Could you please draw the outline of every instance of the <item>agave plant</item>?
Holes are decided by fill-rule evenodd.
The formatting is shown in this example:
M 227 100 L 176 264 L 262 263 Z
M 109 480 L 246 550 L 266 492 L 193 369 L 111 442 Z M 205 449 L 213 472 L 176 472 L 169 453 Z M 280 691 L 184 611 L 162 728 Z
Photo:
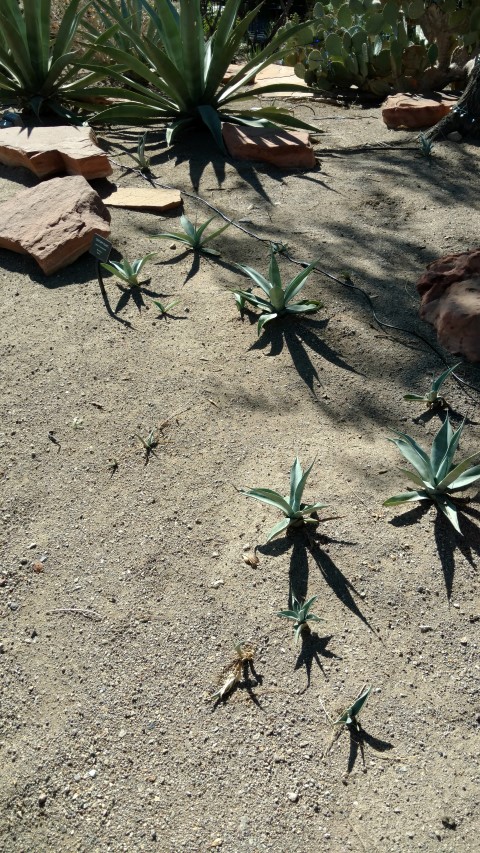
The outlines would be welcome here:
M 343 725 L 347 727 L 353 727 L 357 732 L 360 728 L 360 724 L 358 720 L 358 717 L 367 700 L 372 688 L 370 687 L 364 689 L 353 703 L 342 713 L 338 719 L 334 721 L 333 725 Z
M 405 469 L 401 469 L 419 488 L 393 496 L 384 502 L 383 506 L 393 506 L 414 501 L 433 500 L 456 530 L 461 533 L 458 520 L 457 510 L 451 498 L 452 493 L 466 488 L 480 479 L 480 464 L 470 467 L 472 462 L 480 455 L 480 451 L 475 453 L 460 463 L 454 465 L 453 460 L 464 426 L 464 420 L 457 430 L 453 431 L 447 414 L 445 420 L 433 441 L 430 456 L 409 436 L 399 432 L 397 439 L 390 439 L 414 468 L 415 472 Z
M 131 287 L 133 286 L 138 287 L 139 283 L 138 277 L 144 265 L 153 257 L 157 254 L 152 251 L 140 259 L 136 259 L 130 264 L 125 258 L 120 262 L 101 263 L 102 267 L 127 284 Z
M 446 370 L 432 382 L 430 389 L 427 393 L 421 396 L 420 395 L 410 394 L 404 395 L 404 400 L 409 401 L 416 401 L 425 403 L 428 408 L 439 407 L 445 407 L 447 404 L 445 398 L 438 393 L 443 384 L 450 374 L 452 373 L 460 366 L 461 362 L 459 362 Z
M 263 292 L 267 298 L 258 296 L 250 290 L 232 288 L 239 310 L 243 311 L 246 302 L 262 311 L 257 324 L 257 332 L 259 336 L 266 323 L 274 319 L 288 314 L 313 313 L 323 306 L 320 301 L 310 299 L 293 302 L 293 300 L 303 288 L 310 273 L 319 261 L 314 261 L 293 278 L 285 288 L 283 288 L 275 250 L 272 246 L 269 270 L 267 279 L 249 266 L 237 264 L 237 268 L 246 273 Z
M 249 12 L 243 20 L 235 23 L 241 0 L 227 0 L 212 38 L 205 40 L 200 0 L 179 0 L 178 11 L 172 0 L 141 0 L 149 21 L 147 30 L 142 35 L 109 0 L 97 0 L 97 5 L 106 8 L 115 25 L 102 34 L 94 43 L 98 52 L 112 59 L 116 65 L 108 70 L 109 75 L 123 85 L 104 88 L 104 96 L 121 99 L 119 103 L 99 113 L 96 121 L 146 125 L 150 122 L 173 120 L 167 131 L 167 141 L 170 145 L 180 133 L 202 123 L 209 129 L 220 149 L 225 152 L 221 129 L 221 121 L 265 127 L 279 125 L 315 130 L 312 126 L 292 116 L 288 111 L 268 106 L 257 109 L 238 110 L 237 103 L 252 96 L 243 89 L 262 68 L 282 58 L 286 51 L 285 42 L 289 36 L 307 31 L 306 24 L 297 24 L 275 37 L 266 48 L 253 58 L 227 82 L 222 83 L 228 68 L 233 61 L 250 24 L 258 13 L 260 6 Z M 306 89 L 294 84 L 269 84 L 256 88 L 255 95 Z M 111 42 L 120 32 L 129 39 L 131 50 L 123 49 Z M 95 72 L 99 70 L 98 62 L 84 66 Z M 125 72 L 134 76 L 126 82 Z M 155 38 L 151 29 L 152 21 L 155 28 Z
M 205 237 L 203 235 L 207 227 L 215 218 L 215 216 L 210 218 L 198 228 L 183 214 L 180 220 L 184 233 L 174 232 L 165 232 L 153 236 L 159 239 L 173 239 L 185 245 L 193 250 L 214 256 L 219 256 L 220 252 L 211 248 L 206 245 L 208 243 L 229 227 L 232 223 L 229 222 L 212 233 Z
M 0 4 L 0 103 L 7 105 L 14 104 L 36 115 L 49 110 L 71 120 L 76 118 L 71 108 L 85 108 L 100 91 L 92 85 L 106 76 L 106 68 L 98 69 L 80 77 L 76 59 L 76 52 L 72 46 L 86 8 L 79 9 L 80 0 L 72 0 L 68 4 L 56 35 L 52 40 L 50 33 L 51 21 L 51 0 L 22 0 L 23 11 L 18 0 L 3 0 Z M 88 61 L 94 51 L 87 51 L 83 58 Z
M 309 612 L 311 608 L 317 599 L 317 595 L 312 597 L 306 601 L 298 601 L 292 591 L 292 608 L 277 612 L 277 616 L 289 619 L 294 622 L 293 629 L 294 629 L 295 641 L 297 643 L 301 632 L 309 632 L 310 628 L 308 624 L 309 621 L 319 622 L 324 621 L 314 614 Z
M 306 504 L 302 502 L 305 485 L 314 463 L 304 472 L 297 456 L 290 471 L 290 494 L 284 497 L 275 491 L 263 488 L 243 489 L 238 490 L 247 496 L 276 507 L 286 516 L 270 530 L 266 541 L 268 542 L 285 530 L 301 526 L 305 523 L 318 524 L 318 519 L 312 516 L 316 511 L 326 506 L 320 503 Z

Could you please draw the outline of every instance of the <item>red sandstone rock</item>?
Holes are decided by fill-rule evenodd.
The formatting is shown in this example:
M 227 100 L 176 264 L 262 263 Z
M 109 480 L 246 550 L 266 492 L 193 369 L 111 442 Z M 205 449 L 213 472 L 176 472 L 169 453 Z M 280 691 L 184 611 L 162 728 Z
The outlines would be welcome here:
M 382 119 L 388 127 L 394 129 L 402 128 L 415 129 L 427 128 L 433 126 L 452 110 L 458 100 L 453 96 L 439 95 L 437 100 L 403 94 L 388 96 L 382 107 Z
M 447 256 L 429 265 L 426 272 L 418 282 L 417 289 L 422 299 L 420 313 L 423 319 L 435 326 L 439 342 L 450 352 L 463 355 L 468 361 L 480 362 L 480 250 L 474 250 L 470 252 Z
M 252 160 L 266 162 L 282 168 L 296 167 L 309 169 L 315 166 L 315 155 L 312 147 L 308 140 L 308 133 L 304 131 L 293 131 L 281 129 L 262 128 L 241 126 L 225 123 L 222 127 L 223 139 L 230 155 L 237 159 Z
M 110 232 L 110 214 L 98 195 L 81 175 L 50 179 L 33 188 L 20 191 L 0 206 L 0 247 L 24 254 L 30 254 L 37 262 L 45 274 L 49 275 L 70 264 L 90 248 L 93 235 L 97 233 L 107 238 Z
M 92 129 L 87 127 L 55 126 L 51 127 L 20 128 L 16 127 L 0 129 L 0 162 L 9 166 L 22 166 L 33 172 L 37 177 L 42 178 L 61 173 L 76 175 L 82 175 L 89 180 L 109 176 L 113 171 L 106 154 L 95 143 L 95 136 Z

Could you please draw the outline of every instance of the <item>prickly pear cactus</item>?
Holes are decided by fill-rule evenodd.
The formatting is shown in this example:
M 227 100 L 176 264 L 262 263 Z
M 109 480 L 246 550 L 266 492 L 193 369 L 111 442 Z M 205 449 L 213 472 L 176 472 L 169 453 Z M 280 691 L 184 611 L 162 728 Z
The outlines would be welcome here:
M 328 0 L 315 5 L 312 22 L 308 32 L 302 34 L 302 42 L 293 42 L 285 63 L 294 66 L 296 74 L 312 86 L 326 91 L 356 86 L 359 90 L 381 96 L 390 92 L 403 90 L 416 91 L 440 88 L 462 75 L 464 69 L 451 63 L 454 49 L 462 48 L 464 61 L 480 46 L 480 3 L 476 0 L 359 0 Z

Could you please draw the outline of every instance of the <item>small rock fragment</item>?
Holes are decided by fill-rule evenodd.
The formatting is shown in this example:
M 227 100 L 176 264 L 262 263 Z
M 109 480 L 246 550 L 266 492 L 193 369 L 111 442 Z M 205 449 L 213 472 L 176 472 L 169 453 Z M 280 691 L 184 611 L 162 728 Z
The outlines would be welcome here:
M 447 139 L 454 142 L 458 143 L 462 141 L 463 139 L 462 135 L 457 131 L 453 131 L 447 135 Z
M 298 792 L 288 792 L 287 794 L 287 798 L 290 802 L 295 803 L 299 800 L 299 796 Z

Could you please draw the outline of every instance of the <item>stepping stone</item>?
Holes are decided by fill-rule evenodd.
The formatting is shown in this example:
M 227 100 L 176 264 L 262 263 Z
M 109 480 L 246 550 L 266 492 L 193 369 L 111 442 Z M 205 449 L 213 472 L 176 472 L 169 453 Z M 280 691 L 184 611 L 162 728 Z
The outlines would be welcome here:
M 4 248 L 23 254 L 29 254 L 35 259 L 45 274 L 49 275 L 72 263 L 89 249 L 94 233 L 107 238 L 110 232 L 110 214 L 99 196 L 82 176 L 74 176 L 50 179 L 33 188 L 24 189 L 0 205 L 0 248 Z
M 421 297 L 420 316 L 427 322 L 433 325 L 436 329 L 439 342 L 451 353 L 459 354 L 471 362 L 480 362 L 480 249 L 464 253 L 449 255 L 431 263 L 417 284 L 417 289 Z
M 123 188 L 114 187 L 111 193 L 103 198 L 104 203 L 108 206 L 119 207 L 133 209 L 144 209 L 156 211 L 164 211 L 181 206 L 182 202 L 180 191 L 176 190 L 168 190 L 153 188 Z
M 255 89 L 268 85 L 276 84 L 277 85 L 293 84 L 305 88 L 305 92 L 298 91 L 270 93 L 259 97 L 283 99 L 310 99 L 315 95 L 302 78 L 296 77 L 293 66 L 284 66 L 273 63 L 267 66 L 257 73 L 255 80 L 255 84 L 252 88 L 252 95 L 255 94 Z
M 279 129 L 240 126 L 228 123 L 223 123 L 222 128 L 223 138 L 229 154 L 236 159 L 250 160 L 266 162 L 281 168 L 289 168 L 293 167 L 309 169 L 313 168 L 316 163 L 314 150 L 309 141 L 307 131 L 294 131 Z
M 434 125 L 450 112 L 456 104 L 458 99 L 454 96 L 442 94 L 435 99 L 430 99 L 401 93 L 387 97 L 382 107 L 382 117 L 385 124 L 391 129 L 397 129 L 401 128 L 414 129 L 428 128 Z
M 87 127 L 55 126 L 51 127 L 20 128 L 12 127 L 0 129 L 0 163 L 9 166 L 22 166 L 30 170 L 40 179 L 61 173 L 73 175 L 82 175 L 88 180 L 106 177 L 112 173 L 112 168 L 107 156 L 95 143 L 95 135 L 92 129 Z

